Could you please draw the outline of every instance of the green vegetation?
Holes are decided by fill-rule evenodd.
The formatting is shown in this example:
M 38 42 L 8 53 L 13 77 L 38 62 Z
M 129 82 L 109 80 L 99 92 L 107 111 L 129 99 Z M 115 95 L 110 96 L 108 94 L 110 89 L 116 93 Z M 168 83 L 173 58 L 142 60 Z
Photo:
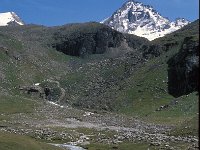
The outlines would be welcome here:
M 64 40 L 72 40 L 78 37 L 84 38 L 85 34 L 93 34 L 102 29 L 108 28 L 100 24 L 91 22 L 93 23 L 79 24 L 72 24 L 60 27 L 56 27 L 51 29 L 46 29 L 45 27 L 35 26 L 28 26 L 20 27 L 15 29 L 5 28 L 0 37 L 0 41 L 1 45 L 5 46 L 10 50 L 20 52 L 17 50 L 23 49 L 26 55 L 31 55 L 27 58 L 24 58 L 16 63 L 10 63 L 12 61 L 4 54 L 0 56 L 3 62 L 9 63 L 12 65 L 5 65 L 3 69 L 7 71 L 3 71 L 6 77 L 7 82 L 0 85 L 5 88 L 17 95 L 17 87 L 20 85 L 31 85 L 35 83 L 42 82 L 46 79 L 52 78 L 53 79 L 60 82 L 62 87 L 68 90 L 69 94 L 67 98 L 75 96 L 75 99 L 70 99 L 71 103 L 78 103 L 78 106 L 83 105 L 79 103 L 84 100 L 82 99 L 89 101 L 84 105 L 92 105 L 90 107 L 94 107 L 97 103 L 92 101 L 94 92 L 96 95 L 100 93 L 99 97 L 95 97 L 99 102 L 107 97 L 106 102 L 106 106 L 98 106 L 109 110 L 118 110 L 118 112 L 137 116 L 145 116 L 154 113 L 155 110 L 161 106 L 169 103 L 174 98 L 168 94 L 167 83 L 167 71 L 168 67 L 167 62 L 173 55 L 177 53 L 184 38 L 189 35 L 197 36 L 199 34 L 196 31 L 197 22 L 172 34 L 168 35 L 164 38 L 157 39 L 151 43 L 161 45 L 167 45 L 171 46 L 167 52 L 163 52 L 160 57 L 151 59 L 142 66 L 136 67 L 130 74 L 126 75 L 126 64 L 130 64 L 128 58 L 117 60 L 113 59 L 106 65 L 104 65 L 102 55 L 95 55 L 88 58 L 82 59 L 65 55 L 48 46 L 60 38 Z M 25 38 L 17 40 L 12 37 L 12 34 L 20 35 L 19 30 L 27 31 L 23 35 Z M 134 36 L 126 35 L 130 45 L 136 38 L 139 43 L 144 40 Z M 115 92 L 121 86 L 123 90 Z M 59 94 L 58 88 L 54 93 Z M 52 35 L 56 38 L 58 39 L 52 39 Z M 116 101 L 112 101 L 112 99 L 116 99 Z M 116 65 L 112 65 L 113 62 Z
M 95 143 L 88 145 L 82 147 L 85 148 L 89 150 L 116 150 L 114 149 L 121 150 L 149 150 L 147 149 L 151 150 L 168 149 L 168 148 L 163 145 L 156 147 L 158 146 L 152 146 L 151 144 L 145 143 L 129 142 L 123 142 L 125 143 L 115 144 L 103 144 Z M 190 144 L 181 142 L 179 143 L 169 143 L 177 150 L 187 150 L 189 146 L 189 145 Z
M 34 109 L 37 105 L 35 101 L 28 99 L 17 96 L 4 96 L 0 95 L 0 113 L 8 114 L 21 113 L 30 113 L 34 111 Z
M 60 150 L 62 149 L 45 143 L 39 142 L 29 137 L 25 136 L 24 136 L 13 134 L 2 132 L 0 132 L 0 149 L 3 150 Z
M 189 119 L 185 121 L 181 124 L 177 126 L 174 130 L 170 131 L 169 135 L 180 136 L 189 136 L 187 135 L 198 136 L 199 134 L 199 118 L 200 117 L 197 116 L 193 117 L 193 118 L 189 120 Z
M 16 54 L 17 51 L 18 52 L 22 52 L 23 47 L 21 42 L 20 41 L 9 36 L 8 35 L 0 34 L 0 41 L 1 45 L 0 46 L 9 47 L 10 51 L 9 52 L 11 55 L 13 52 L 14 50 Z
M 197 135 L 198 131 L 197 115 L 198 111 L 198 96 L 197 92 L 176 98 L 168 94 L 168 60 L 174 56 L 178 52 L 185 37 L 192 36 L 195 41 L 198 41 L 198 21 L 178 31 L 159 39 L 149 42 L 144 39 L 129 35 L 124 35 L 127 39 L 129 45 L 140 50 L 139 52 L 134 50 L 125 54 L 120 48 L 112 49 L 112 52 L 103 54 L 96 54 L 83 58 L 66 55 L 64 53 L 56 51 L 53 47 L 56 42 L 62 45 L 62 49 L 65 50 L 66 42 L 72 42 L 76 41 L 75 45 L 83 46 L 81 42 L 86 38 L 86 46 L 92 50 L 91 45 L 95 43 L 96 33 L 108 28 L 100 24 L 95 23 L 79 24 L 72 24 L 60 27 L 48 28 L 40 26 L 25 26 L 13 28 L 0 28 L 0 46 L 5 47 L 9 50 L 7 55 L 4 49 L 0 49 L 0 115 L 0 121 L 7 120 L 9 115 L 20 113 L 32 113 L 38 105 L 36 100 L 40 98 L 36 96 L 34 98 L 30 95 L 20 94 L 19 86 L 30 86 L 40 82 L 42 87 L 47 86 L 52 89 L 52 95 L 56 100 L 62 92 L 57 83 L 61 84 L 60 86 L 66 91 L 65 98 L 67 104 L 81 108 L 98 111 L 106 110 L 128 115 L 149 122 L 167 125 L 176 125 L 176 128 L 168 134 L 178 136 Z M 26 144 L 29 149 L 53 149 L 52 147 L 34 140 L 28 137 L 21 136 L 4 133 L 0 133 L 0 149 L 4 150 L 20 150 L 27 149 Z M 150 148 L 149 143 L 122 143 L 118 145 L 112 145 L 100 144 L 94 141 L 98 138 L 99 131 L 95 131 L 91 129 L 79 128 L 76 132 L 87 134 L 95 134 L 91 139 L 91 144 L 84 147 L 90 150 L 108 150 L 112 149 L 127 150 L 131 150 L 156 149 L 152 145 Z M 160 52 L 160 56 L 156 57 L 152 55 L 149 60 L 145 60 L 142 54 L 144 49 L 140 48 L 142 44 L 151 45 L 157 45 L 163 48 L 153 50 Z M 185 150 L 188 145 L 185 143 L 174 143 L 175 147 Z M 114 134 L 113 132 L 101 131 L 103 136 L 112 138 Z M 123 34 L 119 33 L 120 38 L 110 45 L 118 43 Z M 48 78 L 56 82 L 56 83 L 46 82 Z M 62 143 L 61 139 L 52 139 L 56 142 Z M 159 110 L 162 106 L 167 106 L 166 108 Z M 116 51 L 117 55 L 111 53 Z M 73 134 L 73 130 L 68 132 Z M 88 52 L 95 53 L 93 50 Z
M 198 40 L 198 32 L 196 31 L 198 27 L 198 21 L 178 31 L 166 36 L 163 38 L 156 39 L 151 43 L 156 43 L 162 45 L 170 45 L 168 51 L 162 52 L 161 56 L 152 59 L 142 66 L 122 84 L 123 86 L 129 84 L 123 90 L 118 93 L 117 101 L 118 107 L 118 112 L 138 117 L 150 122 L 154 122 L 164 124 L 180 124 L 194 117 L 198 112 L 198 93 L 189 94 L 188 96 L 183 96 L 177 99 L 172 96 L 168 94 L 168 66 L 167 64 L 168 60 L 178 52 L 184 39 L 184 37 L 192 35 L 194 40 Z M 155 111 L 166 104 L 170 107 L 161 111 Z M 176 100 L 180 102 L 176 105 L 171 105 L 172 102 Z
M 91 144 L 83 147 L 89 150 L 116 150 L 114 149 L 121 150 L 147 150 L 149 147 L 149 150 L 156 150 L 156 147 L 152 146 L 148 145 L 150 144 L 144 143 L 123 143 L 115 145 L 113 144 L 107 145 L 109 144 L 101 144 L 93 143 L 95 144 Z
M 127 81 L 131 86 L 121 93 L 118 99 L 122 106 L 125 100 L 125 106 L 128 102 L 130 104 L 125 107 L 119 107 L 119 112 L 139 117 L 152 122 L 175 124 L 180 121 L 182 122 L 189 118 L 193 117 L 198 111 L 198 97 L 197 93 L 189 94 L 191 95 L 181 97 L 177 99 L 168 94 L 167 83 L 168 79 L 167 78 L 167 64 L 163 62 L 167 61 L 166 55 L 170 55 L 169 52 L 164 56 L 161 57 L 161 62 L 158 58 L 150 62 L 142 68 Z M 162 111 L 155 111 L 159 108 L 165 105 L 169 105 L 167 109 Z M 176 105 L 170 105 L 172 102 L 176 100 L 180 102 Z

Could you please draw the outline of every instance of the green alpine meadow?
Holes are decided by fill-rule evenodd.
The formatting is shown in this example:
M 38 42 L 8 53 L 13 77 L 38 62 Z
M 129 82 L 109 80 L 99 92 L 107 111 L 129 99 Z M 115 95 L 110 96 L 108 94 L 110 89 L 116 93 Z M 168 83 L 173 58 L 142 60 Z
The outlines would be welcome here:
M 48 26 L 33 24 L 27 24 L 13 12 L 0 13 L 0 150 L 162 150 L 199 150 L 199 95 L 198 91 L 199 87 L 199 19 L 190 22 L 182 18 L 173 22 L 162 16 L 149 6 L 133 0 L 129 0 L 110 17 L 100 23 L 95 21 L 80 23 L 73 23 L 57 26 Z

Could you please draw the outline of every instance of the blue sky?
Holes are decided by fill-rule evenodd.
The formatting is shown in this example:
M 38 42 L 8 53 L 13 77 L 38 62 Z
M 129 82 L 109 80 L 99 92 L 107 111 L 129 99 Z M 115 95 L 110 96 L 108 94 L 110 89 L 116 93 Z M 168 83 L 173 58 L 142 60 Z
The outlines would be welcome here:
M 128 0 L 1 0 L 0 8 L 0 12 L 13 11 L 17 13 L 24 21 L 26 23 L 31 23 L 44 25 L 51 26 L 58 25 L 62 25 L 68 23 L 84 22 L 93 21 L 100 21 L 108 17 L 117 9 L 122 6 L 123 3 Z M 162 16 L 167 17 L 172 20 L 176 18 L 181 17 L 185 18 L 191 21 L 193 21 L 199 18 L 199 0 L 138 0 L 139 2 L 143 2 L 144 4 L 153 6 Z

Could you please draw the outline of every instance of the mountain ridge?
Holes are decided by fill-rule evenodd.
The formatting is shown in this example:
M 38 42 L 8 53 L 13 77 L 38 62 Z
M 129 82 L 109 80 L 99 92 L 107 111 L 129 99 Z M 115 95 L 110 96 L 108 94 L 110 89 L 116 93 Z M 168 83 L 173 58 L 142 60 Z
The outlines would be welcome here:
M 122 5 L 122 7 L 117 10 L 113 13 L 111 17 L 110 17 L 100 22 L 102 23 L 109 26 L 114 29 L 118 31 L 123 33 L 134 34 L 141 37 L 144 37 L 150 40 L 150 41 L 160 37 L 162 37 L 177 30 L 190 23 L 189 21 L 183 18 L 178 18 L 174 21 L 171 21 L 167 18 L 160 15 L 152 6 L 148 5 L 144 5 L 143 3 L 132 0 L 128 1 Z

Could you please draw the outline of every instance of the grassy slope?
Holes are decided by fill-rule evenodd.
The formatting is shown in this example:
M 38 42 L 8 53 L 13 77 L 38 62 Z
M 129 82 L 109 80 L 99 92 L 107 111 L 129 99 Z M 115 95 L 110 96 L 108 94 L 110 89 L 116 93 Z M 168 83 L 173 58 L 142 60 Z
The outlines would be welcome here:
M 0 105 L 0 113 L 4 114 L 9 113 L 7 114 L 22 113 L 31 113 L 34 109 L 35 105 L 36 107 L 37 105 L 35 101 L 30 101 L 32 100 L 24 98 L 17 96 L 10 96 L 0 95 L 0 100 L 1 98 Z
M 110 145 L 96 144 L 92 144 L 84 147 L 87 148 L 89 150 L 111 150 L 115 149 L 122 150 L 145 150 L 149 148 L 149 150 L 156 150 L 156 148 L 154 147 L 150 147 L 149 144 L 147 144 L 141 143 L 143 144 L 135 143 L 123 143 L 116 146 L 117 145 Z
M 120 64 L 114 67 L 112 65 L 100 67 L 98 63 L 92 66 L 88 66 L 87 60 L 81 60 L 73 57 L 67 56 L 53 50 L 42 47 L 38 43 L 34 43 L 33 52 L 29 51 L 26 47 L 32 46 L 32 40 L 43 41 L 37 37 L 39 34 L 44 33 L 44 37 L 48 37 L 48 36 L 43 27 L 35 26 L 37 27 L 24 27 L 28 32 L 26 33 L 25 31 L 25 37 L 29 37 L 27 44 L 25 46 L 23 40 L 16 40 L 6 35 L 1 34 L 1 44 L 7 47 L 12 51 L 21 52 L 29 52 L 29 54 L 38 57 L 33 59 L 27 58 L 20 62 L 17 62 L 7 56 L 3 53 L 0 59 L 4 64 L 4 70 L 6 70 L 5 74 L 7 82 L 0 85 L 8 89 L 14 94 L 18 94 L 17 87 L 20 85 L 27 84 L 29 85 L 34 83 L 41 82 L 46 79 L 51 78 L 60 81 L 62 86 L 66 88 L 69 94 L 67 98 L 73 103 L 77 101 L 81 101 L 83 97 L 88 94 L 85 89 L 88 88 L 92 91 L 93 86 L 90 87 L 86 85 L 99 83 L 98 78 L 102 78 L 106 82 L 113 78 L 121 78 L 124 74 L 124 63 Z M 117 108 L 118 112 L 132 115 L 140 117 L 145 117 L 146 115 L 157 114 L 153 112 L 161 106 L 167 104 L 174 99 L 174 98 L 167 93 L 167 68 L 168 70 L 167 60 L 177 53 L 185 36 L 190 35 L 197 37 L 196 29 L 196 23 L 194 28 L 194 26 L 183 29 L 165 37 L 154 41 L 151 43 L 159 43 L 163 45 L 169 43 L 177 41 L 178 45 L 169 50 L 168 52 L 164 53 L 159 57 L 151 60 L 137 70 L 128 78 L 122 81 L 117 81 L 124 89 L 116 93 L 117 86 L 112 86 L 113 90 L 107 89 L 105 95 L 111 99 L 113 99 L 113 95 L 116 95 L 117 102 L 111 104 Z M 82 70 L 71 71 L 67 67 L 70 60 L 75 61 L 79 64 L 86 64 Z M 70 26 L 69 30 L 74 30 L 74 26 Z M 30 38 L 28 34 L 29 31 L 32 35 Z M 41 51 L 45 54 L 39 55 Z M 87 29 L 87 25 L 86 26 L 82 27 Z M 71 97 L 75 97 L 74 101 Z M 91 28 L 96 30 L 95 27 Z
M 42 143 L 35 140 L 29 137 L 23 136 L 12 134 L 1 132 L 0 133 L 0 149 L 3 150 L 62 150 L 59 148 L 55 147 L 48 144 Z
M 168 59 L 176 53 L 178 48 L 174 48 L 176 49 L 169 51 L 160 57 L 152 60 L 146 64 L 142 67 L 141 67 L 139 71 L 127 80 L 128 85 L 129 83 L 130 89 L 129 87 L 123 91 L 119 95 L 119 103 L 123 104 L 123 100 L 130 104 L 126 107 L 119 107 L 119 112 L 144 118 L 145 119 L 162 123 L 175 123 L 175 125 L 177 121 L 183 121 L 188 118 L 191 119 L 198 111 L 198 97 L 197 93 L 190 94 L 188 97 L 184 96 L 177 99 L 180 103 L 178 105 L 169 107 L 167 110 L 159 111 L 154 111 L 161 106 L 168 105 L 172 102 L 175 98 L 168 94 L 167 85 L 168 78 L 167 77 L 167 71 L 168 67 L 166 63 Z
M 172 48 L 167 52 L 161 55 L 161 57 L 156 58 L 150 61 L 142 67 L 132 76 L 125 81 L 120 84 L 125 85 L 127 87 L 118 94 L 118 105 L 119 103 L 118 111 L 129 115 L 136 116 L 149 122 L 165 124 L 176 125 L 176 128 L 169 133 L 170 135 L 179 136 L 186 136 L 191 135 L 198 136 L 198 130 L 199 126 L 198 121 L 198 114 L 199 110 L 198 106 L 199 100 L 199 96 L 197 92 L 192 93 L 188 95 L 182 96 L 176 99 L 167 93 L 167 87 L 168 73 L 167 71 L 168 67 L 167 62 L 171 57 L 179 51 L 182 42 L 185 36 L 193 35 L 194 39 L 198 41 L 198 34 L 197 30 L 194 30 L 194 26 L 191 26 L 176 32 L 174 34 L 170 35 L 165 38 L 159 39 L 152 42 L 157 42 L 165 44 L 172 41 L 177 41 L 179 44 Z M 116 147 L 124 150 L 145 149 L 149 148 L 149 145 L 141 144 L 128 143 L 124 143 Z M 89 150 L 106 149 L 115 149 L 110 145 L 93 144 L 86 146 Z M 187 149 L 188 145 L 185 143 L 178 143 L 174 144 L 177 149 Z M 171 106 L 167 109 L 162 111 L 155 111 L 158 107 L 168 104 Z M 178 101 L 178 105 L 171 105 L 169 104 L 174 100 Z M 197 29 L 197 24 L 195 27 Z
M 122 143 L 118 145 L 114 145 L 110 144 L 110 145 L 99 144 L 93 143 L 95 144 L 92 144 L 85 146 L 86 149 L 91 150 L 112 150 L 116 149 L 121 150 L 152 150 L 165 149 L 167 148 L 161 148 L 163 147 L 159 148 L 154 146 L 151 146 L 147 143 Z M 175 146 L 175 149 L 180 150 L 187 150 L 189 145 L 188 143 L 183 143 L 179 142 L 181 143 L 175 143 L 171 145 Z
M 175 123 L 178 121 L 183 122 L 187 119 L 191 119 L 197 114 L 198 110 L 198 94 L 194 93 L 187 96 L 183 96 L 177 99 L 180 103 L 176 106 L 173 106 L 166 110 L 159 112 L 155 112 L 155 110 L 164 105 L 170 104 L 175 98 L 168 94 L 168 89 L 167 84 L 168 78 L 168 71 L 167 73 L 168 68 L 167 61 L 174 55 L 178 52 L 183 41 L 185 37 L 189 36 L 193 36 L 193 39 L 198 41 L 198 34 L 199 36 L 198 27 L 198 20 L 192 24 L 163 38 L 157 39 L 151 43 L 156 43 L 161 45 L 165 45 L 166 43 L 170 43 L 174 42 L 178 44 L 172 47 L 168 51 L 163 53 L 160 57 L 152 59 L 142 67 L 131 77 L 125 82 L 130 85 L 126 89 L 121 92 L 118 99 L 119 103 L 123 104 L 124 101 L 130 104 L 125 107 L 119 107 L 119 112 L 127 114 L 135 115 L 139 117 L 142 117 L 147 119 L 165 123 Z
M 119 86 L 112 86 L 111 90 L 107 90 L 105 95 L 109 97 L 112 100 L 114 94 L 117 101 L 113 101 L 113 104 L 118 112 L 134 116 L 148 121 L 166 124 L 176 124 L 178 121 L 178 127 L 175 129 L 173 134 L 177 135 L 186 134 L 190 130 L 195 131 L 189 134 L 196 135 L 197 131 L 197 126 L 191 126 L 198 111 L 198 95 L 195 93 L 178 98 L 178 105 L 170 107 L 166 110 L 156 112 L 155 110 L 162 106 L 170 103 L 174 98 L 167 93 L 167 71 L 168 67 L 166 63 L 170 57 L 177 53 L 183 40 L 184 36 L 192 35 L 198 40 L 196 32 L 193 28 L 189 27 L 185 30 L 180 31 L 160 39 L 159 39 L 152 42 L 165 44 L 170 42 L 177 41 L 179 44 L 160 56 L 149 61 L 141 67 L 129 77 L 117 83 L 124 88 L 116 91 Z M 20 98 L 20 95 L 16 87 L 26 84 L 30 85 L 34 83 L 41 82 L 45 79 L 52 78 L 60 81 L 62 86 L 67 88 L 72 87 L 81 91 L 77 93 L 75 91 L 68 95 L 68 96 L 73 103 L 74 97 L 78 99 L 85 95 L 85 85 L 94 83 L 90 81 L 94 79 L 100 74 L 105 80 L 113 76 L 119 78 L 124 75 L 124 65 L 113 66 L 106 66 L 101 69 L 97 65 L 92 67 L 86 65 L 84 73 L 77 71 L 72 72 L 67 68 L 68 63 L 74 62 L 86 64 L 87 60 L 80 60 L 80 59 L 64 55 L 51 49 L 46 48 L 39 46 L 36 42 L 33 52 L 30 52 L 30 56 L 22 61 L 17 61 L 10 57 L 0 51 L 0 64 L 1 62 L 0 70 L 5 76 L 4 82 L 0 81 L 0 87 L 3 87 L 9 94 L 15 96 L 5 96 L 5 93 L 1 93 L 0 100 L 0 113 L 18 113 L 23 112 L 28 113 L 32 111 L 35 103 L 25 98 Z M 23 42 L 7 36 L 1 33 L 0 38 L 0 43 L 4 46 L 8 47 L 12 52 L 14 51 L 18 53 L 25 52 L 23 51 L 29 52 L 29 50 Z M 185 128 L 184 124 L 186 121 L 189 125 L 189 128 Z M 34 56 L 38 59 L 29 59 Z M 88 74 L 94 77 L 89 79 Z M 36 28 L 40 31 L 42 29 Z M 1 120 L 5 119 L 4 116 Z
M 4 49 L 0 49 L 0 115 L 0 125 L 5 126 L 9 125 L 10 115 L 18 113 L 29 113 L 33 112 L 35 107 L 38 105 L 37 98 L 31 97 L 24 94 L 20 94 L 18 87 L 25 85 L 31 85 L 35 83 L 41 82 L 48 77 L 54 73 L 49 66 L 45 65 L 50 59 L 52 59 L 58 62 L 65 63 L 69 60 L 68 56 L 64 55 L 50 49 L 46 50 L 48 54 L 48 58 L 45 59 L 41 56 L 37 57 L 39 60 L 30 59 L 31 53 L 27 55 L 28 48 L 24 45 L 23 41 L 17 39 L 12 36 L 2 33 L 0 36 L 0 45 L 9 49 L 8 54 L 5 53 Z M 61 149 L 47 144 L 39 142 L 29 137 L 11 134 L 0 132 L 0 150 L 25 150 L 29 149 L 30 150 L 57 150 Z M 16 60 L 14 57 L 17 56 L 21 56 L 22 60 Z M 58 70 L 61 68 L 56 66 Z M 41 62 L 42 65 L 37 65 Z
M 200 135 L 198 134 L 199 132 L 199 116 L 197 115 L 195 116 L 191 119 L 189 119 L 181 124 L 176 128 L 174 130 L 170 131 L 169 135 L 180 136 L 186 136 L 191 135 L 196 136 Z

